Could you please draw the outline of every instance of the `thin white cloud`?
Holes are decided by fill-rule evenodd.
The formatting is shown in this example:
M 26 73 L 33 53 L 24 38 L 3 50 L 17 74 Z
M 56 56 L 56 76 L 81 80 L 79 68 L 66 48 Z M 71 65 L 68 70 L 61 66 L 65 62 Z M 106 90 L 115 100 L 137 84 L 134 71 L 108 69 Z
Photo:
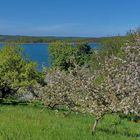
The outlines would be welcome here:
M 38 26 L 31 28 L 32 32 L 36 34 L 48 35 L 61 36 L 72 36 L 77 35 L 75 36 L 79 35 L 77 34 L 80 30 L 81 31 L 82 24 L 76 23 L 67 23 L 63 24 L 52 25 L 44 26 Z
M 82 25 L 83 24 L 75 23 L 67 23 L 63 24 L 52 25 L 46 26 L 41 26 L 33 27 L 32 30 L 33 31 L 37 33 L 42 33 L 45 34 L 43 33 L 50 34 L 65 34 L 72 33 L 76 33 Z

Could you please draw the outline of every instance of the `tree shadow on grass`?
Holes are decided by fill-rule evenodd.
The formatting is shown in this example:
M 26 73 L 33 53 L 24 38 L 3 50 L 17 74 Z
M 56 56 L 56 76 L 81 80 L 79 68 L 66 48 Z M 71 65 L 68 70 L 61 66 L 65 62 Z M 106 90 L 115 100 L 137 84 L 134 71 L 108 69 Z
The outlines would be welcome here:
M 12 100 L 6 100 L 2 102 L 1 101 L 0 105 L 5 106 L 3 105 L 8 106 L 30 106 L 38 108 L 42 108 L 40 109 L 44 108 L 43 104 L 41 102 L 33 101 L 32 102 L 28 101 L 24 101 Z
M 140 139 L 140 133 L 134 133 L 134 134 L 124 131 L 120 132 L 114 129 L 114 131 L 112 128 L 112 130 L 105 128 L 97 128 L 97 131 L 100 131 L 108 134 L 109 136 L 109 134 L 114 135 L 116 134 L 121 135 L 128 137 L 138 138 L 139 137 Z
M 30 103 L 28 102 L 23 102 L 15 100 L 10 100 L 6 101 L 2 101 L 0 104 L 1 105 L 14 105 L 12 106 L 17 105 L 28 105 Z

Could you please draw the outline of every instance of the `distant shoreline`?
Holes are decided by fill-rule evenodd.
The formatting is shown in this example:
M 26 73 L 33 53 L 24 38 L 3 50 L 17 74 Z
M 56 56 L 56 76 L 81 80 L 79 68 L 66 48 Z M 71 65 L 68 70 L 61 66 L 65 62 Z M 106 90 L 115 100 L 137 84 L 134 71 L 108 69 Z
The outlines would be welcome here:
M 47 43 L 26 43 L 28 42 L 24 43 L 20 43 L 10 42 L 0 42 L 0 44 L 11 44 L 15 45 L 13 44 L 18 45 L 31 44 L 45 44 L 45 45 L 53 43 L 54 42 L 49 43 L 51 42 Z M 90 44 L 100 44 L 100 42 L 90 42 L 92 43 L 87 43 Z
M 24 43 L 20 43 L 10 42 L 0 42 L 0 44 L 15 44 L 19 45 L 22 44 L 20 45 L 27 44 L 51 44 L 49 43 L 26 43 L 28 42 Z

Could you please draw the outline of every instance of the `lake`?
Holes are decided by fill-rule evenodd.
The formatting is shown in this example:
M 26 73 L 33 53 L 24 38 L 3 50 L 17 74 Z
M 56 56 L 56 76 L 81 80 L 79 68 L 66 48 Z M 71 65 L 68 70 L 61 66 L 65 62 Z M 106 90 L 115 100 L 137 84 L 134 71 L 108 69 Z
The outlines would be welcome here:
M 25 54 L 33 61 L 37 62 L 38 64 L 38 69 L 41 70 L 42 68 L 42 66 L 46 66 L 49 67 L 49 62 L 48 57 L 49 59 L 48 54 L 49 56 L 48 51 L 48 44 L 23 44 L 20 46 L 24 48 L 24 50 Z M 90 48 L 95 48 L 99 47 L 99 44 L 97 43 L 93 44 L 88 44 L 92 47 Z M 2 45 L 4 44 L 0 44 L 0 47 L 4 46 Z

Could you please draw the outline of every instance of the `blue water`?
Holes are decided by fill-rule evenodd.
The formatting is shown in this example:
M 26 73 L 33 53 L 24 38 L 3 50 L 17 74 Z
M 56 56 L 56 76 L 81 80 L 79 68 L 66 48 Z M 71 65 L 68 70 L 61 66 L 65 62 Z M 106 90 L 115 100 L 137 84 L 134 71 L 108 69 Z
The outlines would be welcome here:
M 24 49 L 25 54 L 33 61 L 37 62 L 38 66 L 38 69 L 42 69 L 42 66 L 49 66 L 48 53 L 48 44 L 24 44 L 22 45 L 21 45 Z
M 24 48 L 24 53 L 25 51 L 26 56 L 28 56 L 30 60 L 34 61 L 38 63 L 38 69 L 41 70 L 42 68 L 42 66 L 47 66 L 47 67 L 49 66 L 49 62 L 48 57 L 49 59 L 48 54 L 49 56 L 48 51 L 48 44 L 24 44 L 20 46 Z M 95 44 L 90 44 L 91 48 L 95 48 L 99 47 L 99 44 L 97 43 Z M 4 44 L 0 44 L 0 47 L 4 46 L 2 45 Z
M 43 66 L 47 66 L 47 67 L 49 66 L 48 53 L 48 44 L 24 44 L 19 46 L 23 47 L 24 51 L 24 54 L 31 60 L 35 62 L 37 62 L 38 66 L 38 69 L 41 70 Z M 4 46 L 2 45 L 4 44 L 0 44 L 0 47 Z

